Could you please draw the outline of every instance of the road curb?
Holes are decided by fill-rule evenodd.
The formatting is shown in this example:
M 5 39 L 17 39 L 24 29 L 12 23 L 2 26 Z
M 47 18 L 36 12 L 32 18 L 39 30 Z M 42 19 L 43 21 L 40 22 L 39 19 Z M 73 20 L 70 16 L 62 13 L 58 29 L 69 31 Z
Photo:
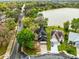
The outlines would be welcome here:
M 26 53 L 24 51 L 22 46 L 21 48 L 21 52 L 22 52 L 29 57 L 27 58 L 30 59 L 30 56 Z

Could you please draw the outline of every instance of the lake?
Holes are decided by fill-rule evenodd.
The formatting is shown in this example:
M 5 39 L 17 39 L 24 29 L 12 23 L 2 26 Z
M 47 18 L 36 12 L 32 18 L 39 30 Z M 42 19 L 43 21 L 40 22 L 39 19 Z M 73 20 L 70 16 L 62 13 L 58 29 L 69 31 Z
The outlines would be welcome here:
M 67 21 L 68 21 L 72 22 L 70 21 L 74 19 L 72 18 L 79 18 L 79 9 L 77 8 L 60 8 L 58 9 L 54 9 L 40 12 L 38 13 L 42 13 L 44 17 L 44 18 L 48 18 L 48 26 L 59 26 L 63 27 L 63 23 Z

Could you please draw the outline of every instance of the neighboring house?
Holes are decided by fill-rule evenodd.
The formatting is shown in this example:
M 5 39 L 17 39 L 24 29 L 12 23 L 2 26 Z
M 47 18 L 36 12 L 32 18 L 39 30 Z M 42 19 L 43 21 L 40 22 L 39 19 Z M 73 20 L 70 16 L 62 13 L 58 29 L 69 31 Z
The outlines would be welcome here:
M 41 27 L 35 31 L 37 34 L 37 40 L 35 41 L 39 42 L 40 47 L 39 45 L 40 53 L 41 54 L 46 54 L 47 52 L 47 37 L 44 27 Z
M 37 37 L 38 41 L 46 41 L 47 40 L 47 36 L 45 30 L 45 28 L 43 27 L 41 27 L 34 32 L 36 32 L 38 36 Z
M 75 45 L 77 47 L 79 47 L 79 33 L 70 32 L 69 35 L 68 43 Z
M 51 51 L 50 52 L 54 54 L 58 54 L 59 53 L 58 49 L 58 45 L 60 45 L 60 43 L 64 42 L 64 36 L 62 32 L 63 31 L 56 30 L 54 31 L 52 31 L 51 34 L 52 38 L 51 39 Z

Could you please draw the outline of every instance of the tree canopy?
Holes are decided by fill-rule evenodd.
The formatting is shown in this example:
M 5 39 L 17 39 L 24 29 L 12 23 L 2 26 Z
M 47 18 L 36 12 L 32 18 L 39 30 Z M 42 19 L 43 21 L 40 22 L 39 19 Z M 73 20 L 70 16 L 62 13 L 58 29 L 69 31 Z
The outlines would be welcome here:
M 74 18 L 71 23 L 71 28 L 75 30 L 76 32 L 78 28 L 79 30 L 79 18 Z
M 42 14 L 41 14 L 39 15 L 38 16 L 35 21 L 36 21 L 36 24 L 37 22 L 39 26 L 47 27 L 47 23 L 48 19 L 46 18 L 45 20 Z
M 27 17 L 26 18 L 24 17 L 22 21 L 24 27 L 27 28 L 28 28 L 33 31 L 35 30 L 39 27 L 37 23 L 35 23 L 33 18 Z
M 23 30 L 21 31 L 17 34 L 17 40 L 20 45 L 28 48 L 32 48 L 30 49 L 34 48 L 34 40 L 35 36 L 33 32 L 31 30 L 27 29 L 23 28 L 25 29 L 21 29 Z
M 14 29 L 16 25 L 15 20 L 14 18 L 7 18 L 5 22 L 5 26 L 10 30 L 13 30 Z
M 64 23 L 64 30 L 68 32 L 69 26 L 69 21 L 68 21 Z

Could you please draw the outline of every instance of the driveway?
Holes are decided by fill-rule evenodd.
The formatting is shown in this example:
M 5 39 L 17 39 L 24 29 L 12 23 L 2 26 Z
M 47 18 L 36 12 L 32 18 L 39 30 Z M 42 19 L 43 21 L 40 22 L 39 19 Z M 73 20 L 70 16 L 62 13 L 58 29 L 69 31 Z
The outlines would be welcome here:
M 58 43 L 57 39 L 53 38 L 52 40 L 51 38 L 51 51 L 50 52 L 54 54 L 58 54 L 59 53 L 58 49 L 59 41 Z
M 63 56 L 59 54 L 59 55 L 58 55 L 51 54 L 47 55 L 35 56 L 37 57 L 33 56 L 31 56 L 31 59 L 71 59 L 69 57 Z
M 51 47 L 51 53 L 58 54 L 59 53 L 58 49 L 58 45 L 54 45 L 52 46 Z
M 47 48 L 46 44 L 41 44 L 40 46 L 41 50 L 40 54 L 46 54 L 47 52 Z

